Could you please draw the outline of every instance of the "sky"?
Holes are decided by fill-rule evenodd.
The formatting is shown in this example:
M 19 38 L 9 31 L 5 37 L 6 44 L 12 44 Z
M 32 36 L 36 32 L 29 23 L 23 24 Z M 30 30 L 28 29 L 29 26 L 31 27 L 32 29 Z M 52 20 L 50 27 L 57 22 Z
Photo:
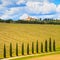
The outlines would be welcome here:
M 21 19 L 25 19 L 29 16 L 35 18 L 49 18 L 60 19 L 60 0 L 0 0 L 0 18 L 3 19 L 15 19 L 13 20 Z

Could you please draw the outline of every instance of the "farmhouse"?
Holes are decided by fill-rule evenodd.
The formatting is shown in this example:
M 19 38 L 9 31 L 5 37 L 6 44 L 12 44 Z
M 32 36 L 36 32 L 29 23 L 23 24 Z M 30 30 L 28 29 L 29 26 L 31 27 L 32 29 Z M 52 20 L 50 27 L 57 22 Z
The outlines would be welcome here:
M 32 20 L 30 21 L 35 21 L 36 19 L 29 16 L 25 19 L 29 21 Z

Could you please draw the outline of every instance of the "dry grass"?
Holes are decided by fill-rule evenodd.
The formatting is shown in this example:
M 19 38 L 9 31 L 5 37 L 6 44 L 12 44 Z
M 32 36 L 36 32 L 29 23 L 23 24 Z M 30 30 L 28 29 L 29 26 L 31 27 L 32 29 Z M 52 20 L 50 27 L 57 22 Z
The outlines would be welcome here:
M 60 47 L 60 25 L 47 25 L 33 24 L 10 24 L 0 23 L 0 57 L 3 57 L 3 46 L 5 42 L 7 49 L 7 58 L 9 55 L 9 43 L 12 42 L 13 46 L 13 56 L 15 56 L 15 45 L 17 41 L 19 44 L 19 55 L 21 55 L 21 45 L 23 41 L 25 45 L 25 50 L 26 48 L 26 43 L 29 43 L 30 45 L 30 52 L 31 50 L 31 43 L 33 40 L 36 44 L 36 40 L 38 40 L 40 44 L 40 42 L 46 40 L 47 39 L 48 41 L 49 37 L 51 37 L 53 41 L 54 38 L 56 41 L 56 45 L 57 51 Z M 26 55 L 26 50 L 25 53 Z M 40 48 L 40 45 L 39 46 Z M 30 53 L 31 55 L 31 52 Z

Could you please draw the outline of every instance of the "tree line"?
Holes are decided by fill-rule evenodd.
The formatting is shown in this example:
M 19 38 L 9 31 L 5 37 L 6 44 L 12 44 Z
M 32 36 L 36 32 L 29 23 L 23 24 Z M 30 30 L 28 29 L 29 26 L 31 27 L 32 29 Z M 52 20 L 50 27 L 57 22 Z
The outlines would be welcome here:
M 56 20 L 48 18 L 43 19 L 39 18 L 41 19 L 29 20 L 17 20 L 7 19 L 9 20 L 0 19 L 0 23 L 16 23 L 29 24 L 59 24 L 60 26 L 60 20 L 56 19 Z
M 40 50 L 39 48 L 39 44 L 37 39 L 36 44 L 37 45 L 33 45 L 36 43 L 32 42 L 31 49 L 32 54 L 38 53 L 51 52 L 55 52 L 56 50 L 56 43 L 54 39 L 53 42 L 51 38 L 48 39 L 50 40 L 45 40 L 44 43 L 42 41 L 40 45 Z M 25 55 L 25 50 L 24 47 L 25 49 L 25 44 L 23 43 L 22 42 L 21 49 L 21 55 Z M 10 57 L 13 57 L 13 50 L 12 43 L 10 43 L 10 48 L 9 53 Z M 3 55 L 5 59 L 7 56 L 7 48 L 5 43 L 4 45 L 4 54 Z M 19 55 L 18 43 L 16 43 L 16 47 L 15 52 L 16 56 L 20 56 Z M 30 45 L 31 44 L 27 43 L 27 50 L 26 48 L 27 55 L 30 55 Z

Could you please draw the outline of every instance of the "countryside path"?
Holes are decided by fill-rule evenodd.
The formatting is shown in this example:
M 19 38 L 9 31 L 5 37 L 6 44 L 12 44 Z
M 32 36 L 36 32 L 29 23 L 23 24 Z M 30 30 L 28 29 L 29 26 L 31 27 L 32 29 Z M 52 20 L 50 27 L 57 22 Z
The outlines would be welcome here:
M 32 55 L 22 56 L 18 57 L 20 56 L 16 57 L 14 57 L 2 59 L 0 60 L 7 60 L 14 59 L 15 60 L 17 58 L 22 58 L 32 56 L 39 56 L 41 57 L 37 57 L 33 58 L 35 57 L 26 59 L 24 60 L 60 60 L 60 54 L 53 54 L 54 52 L 52 54 L 54 55 L 49 55 L 49 53 L 44 53 L 48 55 L 44 56 L 40 56 L 40 55 L 44 55 L 45 54 L 40 54 Z
M 47 56 L 39 57 L 28 59 L 29 60 L 60 60 L 60 54 L 56 54 L 58 55 L 51 55 Z

